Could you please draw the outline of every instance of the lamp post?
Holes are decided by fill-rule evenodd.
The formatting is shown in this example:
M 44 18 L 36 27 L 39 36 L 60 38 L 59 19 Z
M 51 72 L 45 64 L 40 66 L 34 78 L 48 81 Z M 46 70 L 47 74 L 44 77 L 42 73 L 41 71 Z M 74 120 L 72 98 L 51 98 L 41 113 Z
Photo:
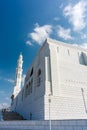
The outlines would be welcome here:
M 51 94 L 49 94 L 49 101 L 48 99 L 49 103 L 49 130 L 51 130 L 51 115 L 50 117 L 51 113 L 50 115 L 51 110 L 50 112 L 51 108 L 50 109 L 51 100 Z

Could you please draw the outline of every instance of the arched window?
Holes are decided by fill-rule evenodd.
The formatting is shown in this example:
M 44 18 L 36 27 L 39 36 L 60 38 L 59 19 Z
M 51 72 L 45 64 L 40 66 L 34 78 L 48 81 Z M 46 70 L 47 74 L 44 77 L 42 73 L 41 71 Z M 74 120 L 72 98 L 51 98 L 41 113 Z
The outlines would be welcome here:
M 37 86 L 40 86 L 41 84 L 41 69 L 38 70 L 37 79 Z
M 25 88 L 25 97 L 27 97 L 28 93 L 28 83 Z
M 38 76 L 42 75 L 41 74 L 41 69 L 39 69 L 38 72 Z
M 24 94 L 24 88 L 22 91 L 22 100 L 23 102 Z
M 33 68 L 32 67 L 30 74 L 30 78 L 33 74 Z
M 29 81 L 28 88 L 28 95 L 30 95 L 30 83 Z
M 80 56 L 79 57 L 79 63 L 83 65 L 87 65 L 85 63 L 85 53 L 81 52 Z
M 31 80 L 30 91 L 30 93 L 32 93 L 33 81 L 33 77 Z

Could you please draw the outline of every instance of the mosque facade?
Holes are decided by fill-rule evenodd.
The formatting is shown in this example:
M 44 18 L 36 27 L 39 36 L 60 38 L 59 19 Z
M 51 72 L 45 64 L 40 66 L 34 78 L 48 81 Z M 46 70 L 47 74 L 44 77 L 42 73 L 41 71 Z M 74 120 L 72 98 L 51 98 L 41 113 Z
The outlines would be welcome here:
M 35 59 L 31 65 L 29 69 L 26 74 L 24 85 L 21 90 L 21 84 L 22 68 L 23 60 L 22 53 L 19 57 L 19 59 L 17 63 L 16 75 L 16 79 L 14 89 L 11 98 L 12 98 L 11 109 L 13 111 L 15 111 L 22 115 L 25 119 L 34 120 L 49 120 L 49 117 L 51 120 L 72 119 L 87 119 L 87 50 L 77 47 L 58 41 L 51 39 L 46 39 L 42 46 L 38 52 Z

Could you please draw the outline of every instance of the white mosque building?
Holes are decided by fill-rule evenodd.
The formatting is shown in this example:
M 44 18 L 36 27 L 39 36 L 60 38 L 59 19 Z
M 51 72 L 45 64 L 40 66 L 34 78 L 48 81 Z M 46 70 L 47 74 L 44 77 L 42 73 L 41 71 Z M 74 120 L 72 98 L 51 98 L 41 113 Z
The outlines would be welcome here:
M 22 115 L 25 119 L 40 120 L 48 120 L 50 115 L 51 120 L 72 119 L 87 119 L 87 50 L 77 47 L 58 41 L 50 39 L 46 39 L 43 45 L 38 52 L 38 53 L 36 57 L 26 74 L 24 86 L 21 90 L 22 65 L 23 63 L 22 53 L 19 57 L 18 63 L 16 71 L 16 79 L 13 93 L 11 98 L 12 98 L 11 110 L 17 112 Z

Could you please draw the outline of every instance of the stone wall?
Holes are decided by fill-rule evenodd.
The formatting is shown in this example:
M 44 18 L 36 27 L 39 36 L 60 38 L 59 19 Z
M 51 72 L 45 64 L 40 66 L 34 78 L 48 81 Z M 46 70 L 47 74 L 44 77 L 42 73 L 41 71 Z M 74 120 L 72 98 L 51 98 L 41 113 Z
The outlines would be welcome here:
M 26 74 L 25 82 L 24 86 L 18 95 L 14 100 L 14 102 L 11 107 L 11 110 L 14 111 L 18 112 L 21 115 L 26 119 L 28 119 L 32 118 L 34 120 L 44 120 L 44 96 L 46 91 L 45 90 L 45 82 L 46 78 L 45 71 L 45 57 L 47 57 L 51 54 L 49 54 L 49 49 L 48 44 L 44 44 L 40 50 L 39 51 L 34 61 L 31 65 L 29 69 Z M 32 91 L 31 93 L 26 95 L 26 86 L 30 84 L 28 83 L 32 80 L 30 79 L 33 79 Z M 41 75 L 40 84 L 38 87 L 38 70 L 41 69 Z M 31 77 L 30 74 L 33 67 L 33 73 Z M 29 116 L 32 115 L 32 117 Z
M 48 95 L 52 93 L 51 100 L 51 119 L 55 120 L 60 119 L 87 119 L 87 67 L 86 63 L 87 59 L 87 51 L 84 50 L 70 45 L 59 43 L 61 42 L 56 42 L 53 40 L 47 40 L 43 46 L 42 46 L 37 55 L 26 75 L 25 82 L 25 84 L 23 88 L 17 97 L 14 101 L 14 103 L 12 106 L 12 110 L 16 111 L 22 115 L 27 119 L 30 119 L 30 115 L 32 112 L 32 119 L 35 120 L 45 120 L 49 119 L 49 108 Z M 33 85 L 32 92 L 31 94 L 26 96 L 26 87 L 31 79 L 32 78 L 33 78 Z M 37 87 L 37 72 L 40 67 L 41 71 L 41 85 Z M 31 78 L 30 75 L 33 66 L 34 72 L 32 77 Z
M 0 129 L 3 130 L 50 130 L 49 125 L 49 121 L 4 121 L 6 122 L 2 121 L 0 123 Z M 51 124 L 51 130 L 87 130 L 87 120 L 60 120 L 56 121 L 52 121 Z
M 84 53 L 87 54 L 87 52 L 81 49 L 67 45 L 63 44 L 63 45 L 59 43 L 55 44 L 55 43 L 53 44 L 49 43 L 50 52 L 50 56 L 51 74 L 51 81 L 47 81 L 46 88 L 45 103 L 45 119 L 49 119 L 49 105 L 48 98 L 49 92 L 51 92 L 51 117 L 53 120 L 62 119 L 87 119 L 87 66 L 83 61 L 83 56 L 80 55 Z M 51 90 L 47 89 L 49 86 L 50 85 Z M 80 62 L 79 60 L 80 58 Z

